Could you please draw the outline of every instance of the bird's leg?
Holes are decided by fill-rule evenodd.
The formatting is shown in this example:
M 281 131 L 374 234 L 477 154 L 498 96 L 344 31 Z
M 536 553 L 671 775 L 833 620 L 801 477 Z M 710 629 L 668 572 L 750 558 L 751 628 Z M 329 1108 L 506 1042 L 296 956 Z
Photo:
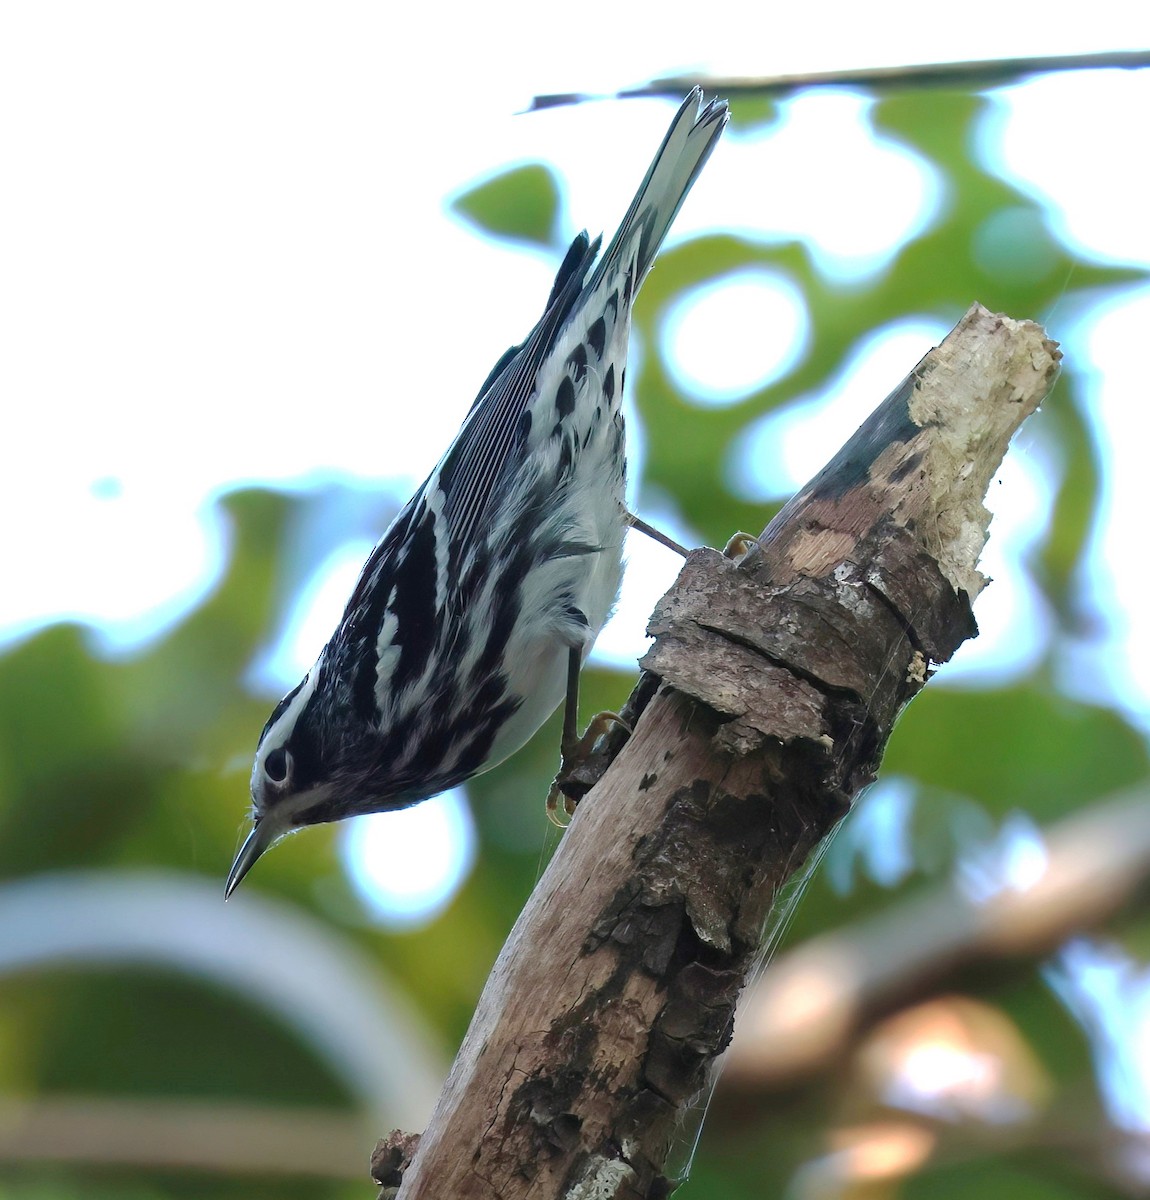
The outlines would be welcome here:
M 629 734 L 630 728 L 617 713 L 600 711 L 591 721 L 582 735 L 578 734 L 578 711 L 579 679 L 582 662 L 582 647 L 572 647 L 569 651 L 568 674 L 561 745 L 561 766 L 548 794 L 546 805 L 548 819 L 562 828 L 567 822 L 559 816 L 560 807 L 567 820 L 571 817 L 579 800 L 593 784 L 594 779 L 580 778 L 588 767 L 598 739 L 614 727 L 621 727 Z M 602 770 L 593 772 L 595 778 Z
M 561 766 L 549 791 L 546 803 L 547 816 L 555 824 L 562 827 L 573 814 L 579 801 L 594 784 L 618 749 L 617 745 L 596 755 L 596 745 L 601 737 L 616 728 L 629 735 L 632 727 L 618 714 L 610 711 L 597 713 L 581 736 L 578 731 L 579 678 L 582 665 L 582 646 L 569 648 L 568 672 L 561 743 Z M 685 557 L 690 552 L 662 532 L 625 509 L 624 518 L 627 524 Z M 740 532 L 733 535 L 724 549 L 724 556 L 737 560 L 759 545 L 758 539 L 748 534 Z
M 562 760 L 564 767 L 569 756 L 574 754 L 579 741 L 578 730 L 578 706 L 579 684 L 582 662 L 582 647 L 570 647 L 569 652 L 567 687 L 565 698 L 564 716 L 561 746 Z
M 684 557 L 688 556 L 689 550 L 659 530 L 628 510 L 624 510 L 624 518 L 627 525 Z M 723 551 L 724 556 L 736 560 L 742 558 L 749 550 L 758 548 L 759 544 L 757 537 L 741 531 L 731 536 Z
M 624 516 L 626 524 L 656 541 L 662 545 L 684 557 L 688 556 L 689 550 L 681 545 L 665 534 L 639 517 L 625 509 Z

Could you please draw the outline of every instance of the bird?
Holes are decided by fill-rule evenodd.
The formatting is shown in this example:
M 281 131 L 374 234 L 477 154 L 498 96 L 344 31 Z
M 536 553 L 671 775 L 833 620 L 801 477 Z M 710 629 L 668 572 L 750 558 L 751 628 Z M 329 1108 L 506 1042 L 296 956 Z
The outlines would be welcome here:
M 625 507 L 625 435 L 622 408 L 632 304 L 681 205 L 713 150 L 729 118 L 728 104 L 695 88 L 680 106 L 613 239 L 600 258 L 601 239 L 578 233 L 564 256 L 541 317 L 524 341 L 499 357 L 444 455 L 377 543 L 359 575 L 338 627 L 302 680 L 275 706 L 259 737 L 251 775 L 252 827 L 226 878 L 228 898 L 260 857 L 283 836 L 307 826 L 411 806 L 493 767 L 518 750 L 565 699 L 563 759 L 577 752 L 578 672 L 616 600 L 621 580 L 623 541 L 628 525 L 659 536 Z

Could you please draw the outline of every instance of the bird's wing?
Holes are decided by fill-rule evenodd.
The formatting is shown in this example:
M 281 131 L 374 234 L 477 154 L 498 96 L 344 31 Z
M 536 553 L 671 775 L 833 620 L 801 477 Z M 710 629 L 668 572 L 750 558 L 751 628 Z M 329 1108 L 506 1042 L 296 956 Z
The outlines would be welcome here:
M 584 280 L 598 252 L 601 239 L 590 240 L 584 231 L 574 239 L 558 272 L 545 312 L 524 343 L 507 351 L 487 379 L 459 433 L 436 470 L 434 482 L 440 490 L 453 544 L 463 549 L 477 530 L 512 456 L 523 439 L 521 420 L 536 389 L 536 379 L 582 294 Z

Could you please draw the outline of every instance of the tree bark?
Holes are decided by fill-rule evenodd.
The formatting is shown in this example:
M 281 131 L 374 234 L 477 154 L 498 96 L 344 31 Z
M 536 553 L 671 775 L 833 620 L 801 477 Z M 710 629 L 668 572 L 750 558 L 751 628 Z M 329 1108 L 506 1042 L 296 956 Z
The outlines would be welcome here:
M 1014 431 L 1050 391 L 1061 356 L 1036 325 L 995 316 L 976 305 L 876 411 L 825 469 L 790 502 L 738 562 L 706 549 L 694 551 L 650 622 L 656 643 L 641 663 L 646 672 L 631 702 L 635 732 L 583 803 L 499 956 L 435 1112 L 402 1182 L 400 1198 L 658 1198 L 675 1187 L 668 1159 L 692 1133 L 691 1101 L 707 1094 L 713 1062 L 730 1039 L 736 1002 L 758 955 L 763 928 L 778 890 L 874 777 L 897 714 L 964 639 L 977 633 L 969 603 L 985 583 L 976 566 L 990 519 L 982 501 Z

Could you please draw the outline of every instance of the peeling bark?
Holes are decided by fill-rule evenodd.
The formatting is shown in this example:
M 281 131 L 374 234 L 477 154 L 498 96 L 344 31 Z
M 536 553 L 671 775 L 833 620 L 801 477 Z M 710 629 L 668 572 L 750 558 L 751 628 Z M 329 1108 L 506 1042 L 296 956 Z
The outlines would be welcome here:
M 896 716 L 939 664 L 976 630 L 969 602 L 985 583 L 976 566 L 990 520 L 982 499 L 1013 433 L 1053 386 L 1059 354 L 1036 325 L 995 316 L 976 305 L 767 528 L 755 548 L 736 563 L 711 550 L 694 551 L 650 622 L 657 643 L 643 660 L 645 675 L 630 703 L 635 732 L 585 801 L 517 922 L 493 970 L 439 1103 L 400 1188 L 402 1200 L 481 1197 L 659 1198 L 674 1189 L 666 1164 L 688 1124 L 691 1101 L 708 1088 L 712 1063 L 730 1040 L 737 998 L 754 963 L 772 902 L 786 880 L 874 777 Z

